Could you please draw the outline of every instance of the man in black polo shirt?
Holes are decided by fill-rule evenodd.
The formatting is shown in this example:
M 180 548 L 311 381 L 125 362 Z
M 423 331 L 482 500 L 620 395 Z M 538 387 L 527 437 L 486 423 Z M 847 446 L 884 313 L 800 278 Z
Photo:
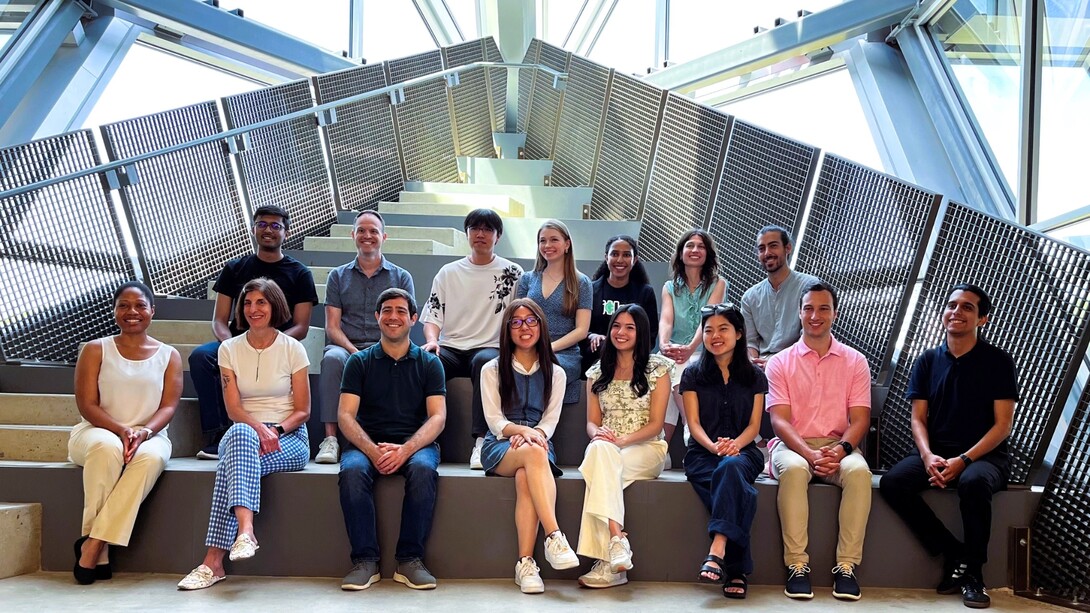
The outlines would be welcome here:
M 1004 489 L 1008 479 L 1008 442 L 1018 390 L 1015 364 L 1007 353 L 978 337 L 992 310 L 991 300 L 982 289 L 966 283 L 951 288 L 941 319 L 946 333 L 945 343 L 922 354 L 913 365 L 907 395 L 912 402 L 912 432 L 919 454 L 904 458 L 880 479 L 880 494 L 903 519 L 931 555 L 945 555 L 944 573 L 936 591 L 942 594 L 962 593 L 965 606 L 984 609 L 991 604 L 983 584 L 982 566 L 986 562 L 991 526 L 991 506 L 993 494 Z M 940 488 L 957 487 L 964 531 L 964 543 L 957 540 L 922 499 L 920 493 L 929 487 Z
M 444 427 L 446 416 L 444 370 L 438 357 L 421 349 L 409 340 L 409 333 L 417 318 L 417 307 L 412 296 L 401 288 L 390 288 L 380 294 L 375 310 L 381 334 L 379 343 L 352 355 L 345 366 L 338 410 L 338 423 L 349 447 L 341 455 L 339 483 L 341 505 L 351 546 L 352 569 L 341 583 L 344 590 L 363 590 L 379 579 L 379 553 L 373 492 L 377 476 L 399 474 L 406 478 L 400 534 L 395 555 L 398 565 L 393 579 L 414 589 L 433 589 L 437 582 L 423 564 L 424 548 L 432 523 L 438 478 L 439 450 L 435 440 Z
M 263 277 L 275 281 L 285 295 L 292 317 L 279 328 L 282 332 L 301 341 L 308 335 L 312 307 L 319 302 L 312 274 L 305 265 L 283 253 L 282 248 L 288 234 L 289 216 L 285 210 L 276 206 L 261 206 L 253 214 L 253 228 L 257 249 L 255 253 L 228 261 L 212 288 L 216 294 L 212 325 L 213 333 L 217 340 L 195 348 L 189 357 L 190 373 L 199 402 L 201 427 L 209 443 L 197 453 L 198 459 L 218 459 L 218 443 L 231 424 L 224 402 L 218 362 L 218 352 L 220 343 L 241 333 L 232 317 L 235 311 L 235 304 L 244 285 L 255 278 Z

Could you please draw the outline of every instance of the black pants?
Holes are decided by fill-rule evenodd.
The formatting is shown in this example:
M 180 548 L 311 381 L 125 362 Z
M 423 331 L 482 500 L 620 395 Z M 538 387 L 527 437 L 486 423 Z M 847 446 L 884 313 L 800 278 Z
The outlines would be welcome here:
M 480 380 L 481 370 L 487 362 L 499 356 L 498 348 L 485 348 L 462 350 L 441 345 L 439 356 L 444 368 L 446 381 L 458 377 L 469 377 L 472 383 L 471 428 L 471 435 L 475 438 L 484 436 L 488 431 L 487 423 L 484 417 L 480 389 Z
M 912 455 L 899 462 L 880 479 L 880 494 L 904 521 L 932 556 L 943 554 L 965 562 L 969 571 L 979 577 L 983 565 L 987 560 L 987 552 L 991 529 L 993 493 L 1006 489 L 1007 468 L 990 460 L 987 456 L 972 463 L 959 477 L 955 483 L 959 498 L 965 541 L 963 546 L 922 499 L 921 493 L 930 488 L 929 478 L 920 455 Z

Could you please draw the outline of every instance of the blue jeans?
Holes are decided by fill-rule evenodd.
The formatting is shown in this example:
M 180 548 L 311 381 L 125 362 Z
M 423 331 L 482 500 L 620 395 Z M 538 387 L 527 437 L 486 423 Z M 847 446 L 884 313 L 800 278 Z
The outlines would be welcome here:
M 353 447 L 342 452 L 339 477 L 340 501 L 350 542 L 352 563 L 380 560 L 374 499 L 374 483 L 380 473 L 363 452 Z M 439 446 L 434 443 L 413 454 L 397 473 L 405 477 L 405 487 L 400 532 L 395 557 L 398 562 L 423 558 L 425 544 L 431 528 L 436 498 L 438 474 L 437 469 L 440 461 Z
M 727 567 L 722 570 L 728 574 L 754 572 L 750 544 L 750 533 L 757 506 L 757 492 L 753 484 L 763 467 L 763 456 L 755 445 L 748 445 L 739 455 L 718 457 L 702 449 L 690 448 L 685 458 L 686 476 L 711 515 L 708 526 L 709 536 L 713 538 L 718 533 L 727 537 L 727 545 L 724 558 Z
M 218 363 L 218 352 L 221 341 L 214 341 L 199 346 L 193 350 L 189 357 L 190 375 L 199 400 L 201 429 L 206 434 L 221 434 L 233 424 L 228 417 L 222 391 L 221 376 Z

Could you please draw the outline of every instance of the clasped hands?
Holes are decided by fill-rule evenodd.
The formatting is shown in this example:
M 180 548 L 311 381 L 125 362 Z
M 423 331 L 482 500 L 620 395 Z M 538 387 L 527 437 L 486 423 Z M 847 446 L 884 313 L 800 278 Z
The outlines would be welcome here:
M 714 443 L 715 452 L 719 457 L 728 456 L 739 456 L 740 450 L 736 444 L 733 438 L 719 437 Z
M 627 445 L 627 437 L 618 435 L 609 427 L 603 425 L 598 427 L 591 441 L 602 441 L 611 443 L 619 447 L 623 447 Z
M 828 477 L 836 473 L 840 467 L 840 461 L 845 455 L 843 449 L 839 444 L 829 446 L 824 446 L 818 449 L 811 451 L 811 455 L 807 459 L 815 475 L 821 477 Z
M 137 450 L 142 443 L 146 441 L 147 433 L 144 429 L 136 430 L 126 426 L 118 436 L 123 444 L 123 463 L 128 464 L 133 458 Z
M 959 457 L 943 458 L 935 454 L 929 454 L 923 458 L 925 469 L 929 477 L 929 482 L 932 487 L 943 489 L 960 475 L 966 467 L 964 461 Z
M 390 475 L 396 473 L 412 455 L 407 447 L 402 444 L 386 443 L 376 443 L 377 454 L 377 458 L 370 458 L 372 462 L 381 475 Z
M 678 364 L 685 364 L 690 358 L 694 351 L 687 345 L 669 343 L 661 346 L 660 353 L 668 358 L 672 359 Z
M 513 450 L 527 444 L 540 446 L 548 450 L 548 441 L 544 433 L 537 429 L 523 425 L 519 431 L 509 436 L 510 445 Z

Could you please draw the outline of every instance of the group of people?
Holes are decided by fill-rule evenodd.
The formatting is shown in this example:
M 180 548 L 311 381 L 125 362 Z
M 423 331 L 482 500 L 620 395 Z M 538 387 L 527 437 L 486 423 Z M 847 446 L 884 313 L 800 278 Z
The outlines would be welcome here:
M 504 227 L 496 212 L 478 208 L 464 219 L 471 254 L 442 267 L 419 314 L 412 276 L 381 255 L 386 229 L 380 213 L 364 210 L 354 221 L 356 258 L 328 274 L 326 301 L 326 344 L 318 387 L 324 436 L 315 461 L 340 464 L 339 489 L 353 564 L 341 588 L 361 591 L 380 579 L 373 485 L 380 474 L 406 477 L 394 580 L 418 590 L 437 586 L 423 561 L 435 505 L 440 457 L 436 440 L 446 422 L 446 380 L 467 376 L 472 379 L 472 468 L 515 480 L 516 583 L 525 594 L 545 590 L 533 553 L 541 526 L 546 560 L 555 569 L 575 568 L 580 554 L 594 562 L 578 582 L 594 589 L 625 584 L 634 558 L 624 519 L 624 489 L 637 480 L 656 479 L 667 466 L 669 441 L 679 420 L 688 427 L 684 472 L 709 513 L 709 551 L 694 578 L 721 586 L 727 598 L 745 598 L 752 566 L 750 534 L 758 500 L 754 482 L 765 468 L 777 479 L 787 597 L 813 598 L 807 552 L 808 485 L 814 478 L 842 487 L 833 596 L 849 601 L 861 598 L 855 569 L 861 562 L 873 477 L 861 450 L 870 422 L 870 373 L 866 358 L 831 335 L 840 302 L 834 286 L 789 268 L 792 239 L 786 229 L 769 225 L 757 234 L 756 254 L 767 278 L 743 293 L 740 307 L 722 302 L 727 289 L 710 234 L 693 229 L 679 240 L 659 306 L 632 236 L 611 237 L 592 280 L 576 270 L 570 233 L 562 221 L 550 220 L 539 229 L 537 262 L 530 273 L 494 252 Z M 317 296 L 311 271 L 282 251 L 290 216 L 278 207 L 260 207 L 253 216 L 257 253 L 228 262 L 215 284 L 214 341 L 195 349 L 189 361 L 208 444 L 197 457 L 218 459 L 204 560 L 178 584 L 181 590 L 204 589 L 226 578 L 222 559 L 246 560 L 260 549 L 252 518 L 260 511 L 260 477 L 273 472 L 301 470 L 311 457 L 307 429 L 311 403 L 307 355 L 302 345 Z M 882 478 L 879 491 L 933 555 L 944 555 L 940 593 L 961 593 L 967 607 L 989 606 L 981 575 L 991 528 L 991 497 L 1007 483 L 1007 440 L 1018 390 L 1013 360 L 979 336 L 991 312 L 991 300 L 980 287 L 959 285 L 950 290 L 941 319 L 947 340 L 917 359 L 911 375 L 912 431 L 920 454 L 905 458 Z M 70 457 L 84 468 L 85 508 L 73 575 L 82 584 L 110 578 L 109 545 L 127 546 L 137 510 L 171 455 L 166 429 L 181 396 L 182 367 L 178 351 L 148 336 L 155 299 L 144 284 L 129 281 L 116 290 L 113 310 L 121 334 L 89 342 L 76 366 L 76 400 L 83 419 L 71 434 Z M 586 485 L 577 546 L 573 551 L 555 516 L 557 464 L 552 441 L 563 406 L 578 400 L 584 377 L 588 444 L 580 470 Z M 927 488 L 958 488 L 965 538 L 956 539 L 919 496 Z M 758 445 L 765 412 L 775 433 L 764 455 Z M 423 323 L 423 346 L 409 340 L 418 317 Z

